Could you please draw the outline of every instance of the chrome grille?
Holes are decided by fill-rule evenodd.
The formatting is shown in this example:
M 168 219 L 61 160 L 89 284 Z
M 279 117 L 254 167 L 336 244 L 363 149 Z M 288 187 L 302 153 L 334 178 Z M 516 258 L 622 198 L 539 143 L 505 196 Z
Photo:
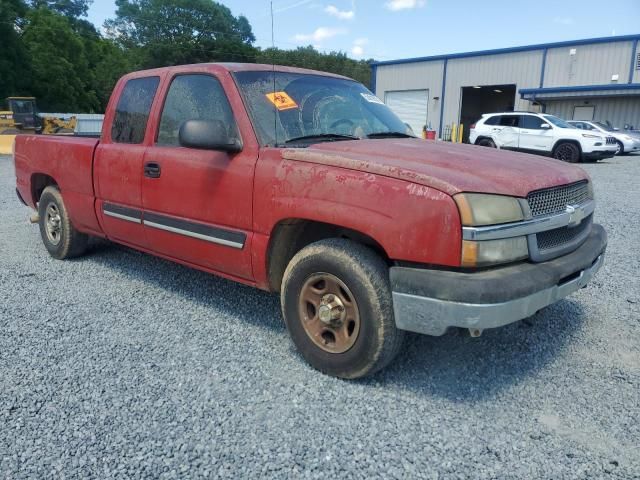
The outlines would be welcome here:
M 580 204 L 591 198 L 587 180 L 572 184 L 540 190 L 529 193 L 527 200 L 533 217 L 535 217 L 565 212 L 567 206 Z
M 562 247 L 575 241 L 580 241 L 580 238 L 586 235 L 590 229 L 592 222 L 592 215 L 583 220 L 580 224 L 572 228 L 568 227 L 563 227 L 538 233 L 536 235 L 537 247 L 541 254 L 543 254 L 547 251 L 560 247 Z

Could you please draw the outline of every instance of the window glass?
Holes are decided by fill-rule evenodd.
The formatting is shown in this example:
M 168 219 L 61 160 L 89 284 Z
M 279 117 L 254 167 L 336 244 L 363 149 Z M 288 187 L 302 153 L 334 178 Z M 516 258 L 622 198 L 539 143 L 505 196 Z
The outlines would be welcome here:
M 500 119 L 501 118 L 499 115 L 495 115 L 495 116 L 490 117 L 484 122 L 486 126 L 487 125 L 499 125 Z
M 542 119 L 536 116 L 530 115 L 524 115 L 521 120 L 522 124 L 521 123 L 521 128 L 528 129 L 534 129 L 538 130 L 542 129 L 542 125 L 547 123 Z
M 392 132 L 413 136 L 405 124 L 377 97 L 359 83 L 351 80 L 326 76 L 283 72 L 261 71 L 243 71 L 234 74 L 261 144 L 266 145 L 282 144 L 295 145 L 303 137 L 312 137 L 325 136 L 340 135 L 353 140 L 367 137 L 372 134 L 383 134 Z
M 609 125 L 606 124 L 601 122 L 594 122 L 594 124 L 600 128 L 605 131 L 611 132 L 615 131 L 615 129 Z
M 569 124 L 565 121 L 564 120 L 552 115 L 544 115 L 544 118 L 555 126 L 561 128 L 574 128 L 573 126 Z
M 518 115 L 502 115 L 500 121 L 499 125 L 503 126 L 514 127 L 518 127 L 519 125 L 519 120 L 520 116 Z
M 10 109 L 15 113 L 21 114 L 22 113 L 33 113 L 33 101 L 29 100 L 17 100 L 15 99 L 10 101 Z
M 164 145 L 179 146 L 178 136 L 181 125 L 188 120 L 221 120 L 228 128 L 230 137 L 237 137 L 237 131 L 232 111 L 224 90 L 219 81 L 210 75 L 198 74 L 177 76 L 172 82 L 166 97 L 160 122 L 157 140 L 157 145 Z
M 117 105 L 111 133 L 112 140 L 117 143 L 122 143 L 139 144 L 143 141 L 152 103 L 159 83 L 159 77 L 146 77 L 129 80 L 126 84 L 123 90 Z

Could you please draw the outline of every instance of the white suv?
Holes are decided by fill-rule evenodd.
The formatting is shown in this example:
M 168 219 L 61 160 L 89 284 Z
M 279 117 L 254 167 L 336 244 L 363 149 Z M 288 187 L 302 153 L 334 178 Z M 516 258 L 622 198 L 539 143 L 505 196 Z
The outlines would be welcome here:
M 615 140 L 597 132 L 587 132 L 577 129 L 563 120 L 552 115 L 523 112 L 506 112 L 504 113 L 484 114 L 481 119 L 470 127 L 470 143 L 482 146 L 515 150 L 551 156 L 557 159 L 573 163 L 581 161 L 596 161 L 601 159 L 613 157 L 616 153 L 617 147 Z

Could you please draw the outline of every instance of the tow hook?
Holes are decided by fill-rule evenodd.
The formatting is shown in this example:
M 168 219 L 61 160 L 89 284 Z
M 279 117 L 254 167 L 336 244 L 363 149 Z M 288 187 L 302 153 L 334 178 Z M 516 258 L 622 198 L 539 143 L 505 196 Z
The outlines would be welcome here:
M 36 212 L 32 214 L 29 219 L 30 223 L 33 224 L 39 223 L 40 219 L 39 214 Z
M 476 338 L 481 336 L 483 331 L 482 329 L 473 328 L 469 328 L 469 333 L 471 337 Z

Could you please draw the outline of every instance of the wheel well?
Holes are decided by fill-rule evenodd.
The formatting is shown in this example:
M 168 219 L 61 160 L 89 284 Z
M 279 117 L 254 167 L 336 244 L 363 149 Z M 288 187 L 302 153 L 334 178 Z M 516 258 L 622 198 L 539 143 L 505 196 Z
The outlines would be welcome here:
M 570 143 L 578 147 L 579 153 L 582 154 L 582 151 L 581 146 L 579 141 L 570 139 L 559 139 L 554 145 L 552 149 L 552 154 L 560 144 L 565 143 Z
M 278 223 L 272 231 L 267 252 L 267 267 L 269 287 L 271 291 L 279 292 L 286 267 L 295 254 L 307 245 L 317 241 L 329 238 L 346 238 L 367 246 L 380 255 L 386 262 L 390 263 L 388 256 L 380 244 L 369 236 L 357 231 L 343 227 L 326 223 L 302 219 L 287 219 Z
M 51 177 L 49 175 L 37 173 L 32 175 L 31 180 L 31 194 L 35 205 L 38 202 L 45 188 L 49 186 L 57 186 L 57 182 Z

